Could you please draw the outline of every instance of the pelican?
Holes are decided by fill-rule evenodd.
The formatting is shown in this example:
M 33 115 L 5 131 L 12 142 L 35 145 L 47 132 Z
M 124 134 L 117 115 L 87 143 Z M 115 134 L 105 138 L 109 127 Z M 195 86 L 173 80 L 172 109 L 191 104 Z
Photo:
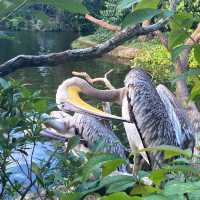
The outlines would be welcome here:
M 125 86 L 122 88 L 110 90 L 99 90 L 94 88 L 86 81 L 80 78 L 75 77 L 65 80 L 58 88 L 56 96 L 56 103 L 58 104 L 58 108 L 64 111 L 71 111 L 90 114 L 102 118 L 114 119 L 123 121 L 129 143 L 132 150 L 141 149 L 145 147 L 151 147 L 163 145 L 170 145 L 179 147 L 183 149 L 189 148 L 193 150 L 195 141 L 192 126 L 183 109 L 178 103 L 176 99 L 170 91 L 164 86 L 159 85 L 156 89 L 151 81 L 150 75 L 142 69 L 134 68 L 127 74 L 124 82 Z M 79 95 L 81 93 L 102 101 L 110 101 L 121 105 L 122 111 L 122 117 L 109 114 L 91 106 L 82 100 Z M 139 161 L 141 163 L 147 163 L 152 168 L 158 168 L 163 161 L 163 155 L 161 152 L 151 153 L 142 152 Z
M 123 145 L 115 134 L 110 129 L 106 127 L 97 119 L 91 116 L 82 114 L 76 113 L 72 116 L 68 114 L 64 113 L 60 111 L 53 111 L 50 116 L 46 114 L 43 115 L 43 119 L 46 121 L 45 123 L 47 127 L 51 127 L 51 129 L 48 128 L 43 130 L 41 133 L 43 135 L 49 136 L 62 141 L 66 141 L 66 138 L 69 138 L 78 134 L 84 141 L 84 143 L 79 145 L 78 149 L 85 151 L 83 152 L 88 152 L 91 146 L 95 144 L 99 145 L 98 151 L 101 152 L 110 153 L 116 155 L 121 158 L 127 161 L 127 164 L 123 164 L 118 167 L 118 171 L 123 172 L 127 172 L 129 167 L 128 166 L 128 149 Z

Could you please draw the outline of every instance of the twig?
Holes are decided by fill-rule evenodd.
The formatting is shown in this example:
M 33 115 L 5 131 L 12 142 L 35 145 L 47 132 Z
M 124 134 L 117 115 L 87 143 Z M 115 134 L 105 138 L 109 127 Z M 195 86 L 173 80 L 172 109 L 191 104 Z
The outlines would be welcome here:
M 22 195 L 22 192 L 18 190 L 19 189 L 15 186 L 6 173 L 5 170 L 4 171 L 0 165 L 1 170 L 4 175 L 4 176 L 11 186 L 18 194 Z
M 55 149 L 55 150 L 49 158 L 45 164 L 41 169 L 39 175 L 42 175 L 43 170 L 48 166 L 52 159 L 55 155 L 58 150 L 58 148 Z M 33 185 L 35 184 L 37 179 L 35 177 L 35 180 L 31 182 L 24 192 L 22 194 L 20 200 L 23 200 Z
M 91 76 L 85 72 L 79 72 L 73 71 L 72 73 L 73 75 L 85 78 L 90 84 L 93 84 L 97 82 L 103 82 L 107 88 L 113 90 L 111 89 L 115 89 L 115 88 L 110 82 L 107 78 L 109 74 L 114 70 L 113 69 L 109 70 L 109 71 L 105 73 L 104 77 L 95 78 L 91 78 Z
M 100 20 L 88 14 L 86 14 L 85 16 L 85 20 L 86 19 L 91 22 L 95 23 L 95 24 L 104 28 L 113 32 L 118 32 L 122 29 L 121 28 L 120 26 L 112 25 L 108 23 L 103 20 Z

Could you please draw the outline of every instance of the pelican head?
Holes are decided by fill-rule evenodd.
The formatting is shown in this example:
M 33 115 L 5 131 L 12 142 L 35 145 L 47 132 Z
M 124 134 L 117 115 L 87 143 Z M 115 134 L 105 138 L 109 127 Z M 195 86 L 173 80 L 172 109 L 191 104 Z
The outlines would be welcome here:
M 69 111 L 83 113 L 87 113 L 93 115 L 97 117 L 111 119 L 117 119 L 122 121 L 126 121 L 128 120 L 122 118 L 102 111 L 88 104 L 80 98 L 79 94 L 82 93 L 91 97 L 104 101 L 118 101 L 118 100 L 120 96 L 120 89 L 112 90 L 98 90 L 93 87 L 86 81 L 82 79 L 77 77 L 73 77 L 66 80 L 58 87 L 56 95 L 56 102 L 58 106 L 59 109 L 65 111 Z

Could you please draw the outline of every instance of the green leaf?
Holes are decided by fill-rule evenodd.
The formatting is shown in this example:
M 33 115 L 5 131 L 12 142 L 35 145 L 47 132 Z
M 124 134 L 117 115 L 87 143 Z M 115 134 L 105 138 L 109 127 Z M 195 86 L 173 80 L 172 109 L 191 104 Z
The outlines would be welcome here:
M 191 193 L 197 191 L 199 191 L 200 187 L 200 181 L 196 182 L 186 182 L 186 183 L 175 181 L 174 180 L 172 181 L 167 182 L 167 183 L 164 188 L 163 194 L 167 196 L 172 195 L 179 195 L 187 193 Z
M 199 65 L 200 63 L 200 45 L 195 45 L 194 50 L 194 56 L 196 60 L 198 63 Z
M 43 113 L 47 111 L 47 109 L 48 105 L 46 100 L 44 99 L 40 99 L 35 102 L 34 103 L 34 107 L 37 112 Z
M 122 159 L 115 159 L 117 160 L 113 160 L 107 161 L 104 165 L 103 163 L 102 170 L 103 170 L 102 173 L 103 176 L 107 176 L 108 175 L 112 172 L 116 170 L 118 166 L 125 163 L 126 161 Z
M 191 158 L 192 154 L 192 153 L 189 149 L 185 150 L 179 148 L 174 146 L 166 145 L 161 145 L 159 146 L 146 148 L 140 149 L 142 150 L 135 151 L 130 154 L 133 154 L 134 155 L 144 151 L 148 152 L 149 150 L 150 152 L 157 151 L 163 151 L 164 153 L 164 159 L 169 159 L 175 156 L 179 156 L 181 155 L 187 158 Z
M 132 6 L 140 1 L 141 0 L 122 0 L 119 4 L 117 8 L 117 9 L 122 10 L 130 8 Z
M 36 174 L 36 178 L 38 183 L 43 187 L 45 187 L 45 185 L 43 177 L 38 174 Z
M 134 185 L 135 181 L 133 176 L 122 175 L 118 175 L 120 176 L 107 176 L 105 177 L 101 180 L 100 181 L 99 185 L 96 185 L 98 186 L 91 189 L 84 191 L 83 194 L 85 195 L 89 193 L 94 192 L 101 189 L 101 188 L 106 187 L 112 186 L 114 184 L 120 182 L 126 182 L 133 183 Z
M 182 29 L 180 28 L 184 28 L 188 29 L 192 26 L 193 22 L 193 17 L 192 13 L 184 12 L 179 12 L 177 13 L 176 13 L 170 21 L 170 27 L 173 31 L 178 30 Z
M 178 46 L 173 48 L 171 51 L 172 62 L 175 62 L 178 57 L 180 54 L 184 49 L 188 49 L 191 48 L 191 45 L 180 45 Z
M 200 170 L 199 169 L 194 167 L 191 165 L 175 165 L 171 166 L 168 166 L 162 167 L 167 170 L 168 170 L 168 173 L 174 172 L 176 173 L 180 173 L 180 172 L 188 176 L 192 176 L 191 175 L 195 176 L 199 176 L 200 172 Z
M 40 169 L 36 163 L 34 162 L 32 162 L 32 170 L 37 176 L 40 172 Z
M 4 89 L 8 89 L 10 87 L 10 83 L 4 79 L 2 78 L 0 78 L 0 86 Z
M 166 173 L 169 171 L 166 169 L 156 169 L 158 170 L 153 170 L 150 174 L 149 178 L 158 186 L 160 186 L 160 184 L 166 177 Z
M 107 194 L 117 192 L 124 191 L 129 188 L 132 187 L 134 187 L 132 186 L 136 183 L 135 182 L 128 180 L 122 180 L 124 181 L 120 181 L 116 182 L 109 186 L 109 187 L 106 191 Z
M 177 78 L 173 80 L 172 83 L 174 83 L 178 80 L 184 80 L 189 76 L 196 76 L 200 74 L 200 68 L 196 68 L 194 69 L 190 69 L 185 72 L 184 72 L 180 75 L 176 77 Z
M 189 97 L 190 100 L 195 100 L 195 98 L 197 98 L 200 94 L 200 84 L 199 86 L 200 82 L 200 81 L 196 81 L 198 82 L 195 82 L 195 84 L 192 89 L 191 92 L 190 96 Z
M 146 185 L 142 185 L 140 184 L 138 185 L 131 190 L 130 194 L 133 195 L 139 195 L 146 196 L 153 193 L 160 192 L 160 189 L 156 188 L 152 186 Z
M 101 153 L 97 153 L 99 154 L 95 154 L 95 156 L 91 157 L 83 168 L 83 176 L 84 180 L 86 180 L 92 171 L 97 168 L 101 166 L 107 162 L 112 160 L 116 160 L 120 159 L 116 156 L 111 154 Z
M 112 185 L 113 183 L 126 181 L 131 182 L 135 183 L 133 182 L 135 182 L 134 177 L 126 175 L 120 175 L 118 176 L 108 176 L 103 178 L 100 183 L 101 187 L 106 186 Z
M 180 29 L 172 31 L 169 33 L 169 49 L 171 49 L 176 46 L 181 44 L 186 40 L 184 39 L 188 38 L 188 34 Z
M 122 25 L 123 27 L 128 26 L 132 26 L 142 22 L 145 20 L 150 19 L 155 16 L 161 13 L 161 11 L 160 10 L 152 9 L 143 9 L 141 10 L 137 10 L 132 13 L 129 13 L 124 19 L 122 23 Z
M 141 0 L 137 5 L 134 10 L 145 9 L 150 9 L 148 8 L 152 9 L 156 9 L 158 5 L 158 2 L 159 4 L 160 0 Z
M 105 196 L 100 199 L 102 200 L 142 200 L 142 198 L 140 197 L 133 197 L 129 196 L 124 192 L 116 192 L 118 193 L 114 193 L 108 196 Z
M 74 136 L 72 137 L 68 140 L 66 152 L 68 153 L 68 152 L 80 143 L 80 137 L 78 136 Z
M 164 196 L 160 194 L 154 194 L 143 198 L 143 200 L 169 200 L 169 198 Z M 177 199 L 176 198 L 176 200 L 177 200 Z

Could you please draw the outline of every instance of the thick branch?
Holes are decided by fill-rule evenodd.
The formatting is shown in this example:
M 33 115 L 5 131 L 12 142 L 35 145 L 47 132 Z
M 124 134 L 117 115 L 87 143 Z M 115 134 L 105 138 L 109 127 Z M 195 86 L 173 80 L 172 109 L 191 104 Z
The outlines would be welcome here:
M 167 21 L 165 20 L 161 20 L 161 21 L 155 24 L 151 25 L 147 27 L 136 26 L 124 29 L 113 37 L 105 42 L 97 45 L 98 46 L 81 49 L 77 49 L 62 51 L 64 52 L 45 54 L 47 55 L 40 55 L 36 56 L 32 55 L 20 55 L 0 65 L 0 76 L 4 76 L 16 70 L 21 68 L 36 67 L 44 65 L 54 66 L 60 64 L 64 63 L 68 61 L 74 61 L 87 59 L 91 58 L 95 58 L 99 57 L 108 52 L 112 50 L 126 41 L 132 38 L 140 35 L 144 35 L 155 31 L 159 29 L 165 25 Z
M 177 76 L 182 74 L 188 67 L 189 53 L 190 55 L 191 48 L 187 48 L 183 50 L 176 62 L 176 74 Z M 178 80 L 176 83 L 176 93 L 177 97 L 183 105 L 187 100 L 188 96 L 188 90 L 187 85 L 185 80 Z M 200 38 L 200 22 L 197 27 L 193 33 L 191 35 L 186 41 L 185 44 L 187 45 L 191 45 L 191 46 L 199 42 Z

